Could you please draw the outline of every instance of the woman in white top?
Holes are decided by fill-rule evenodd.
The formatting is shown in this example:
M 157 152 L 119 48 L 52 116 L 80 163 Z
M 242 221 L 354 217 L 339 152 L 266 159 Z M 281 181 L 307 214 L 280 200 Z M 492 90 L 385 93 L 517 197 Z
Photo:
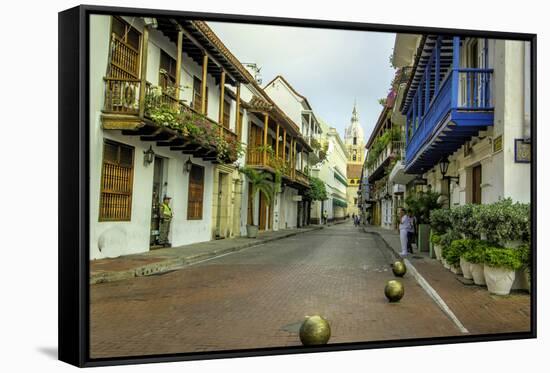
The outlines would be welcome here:
M 407 249 L 408 239 L 408 234 L 411 225 L 409 216 L 406 214 L 404 209 L 401 209 L 399 216 L 399 228 L 401 247 L 401 256 L 405 257 L 408 253 Z

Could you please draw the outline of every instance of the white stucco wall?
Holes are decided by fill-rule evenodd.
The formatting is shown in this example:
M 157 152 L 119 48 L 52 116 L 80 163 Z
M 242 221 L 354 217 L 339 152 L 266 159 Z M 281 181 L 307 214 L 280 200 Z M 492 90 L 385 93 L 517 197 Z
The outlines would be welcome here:
M 187 220 L 188 173 L 183 171 L 185 162 L 190 156 L 157 147 L 151 142 L 141 142 L 138 137 L 124 136 L 117 131 L 102 131 L 100 118 L 104 95 L 104 78 L 108 64 L 110 16 L 92 15 L 90 19 L 90 185 L 90 255 L 91 259 L 124 255 L 148 251 L 149 247 L 152 189 L 154 164 L 147 166 L 143 165 L 143 153 L 151 144 L 155 153 L 167 160 L 166 193 L 172 197 L 171 205 L 174 213 L 169 239 L 173 245 L 181 245 L 210 240 L 212 226 L 213 164 L 191 157 L 192 162 L 205 167 L 203 214 L 201 220 Z M 103 144 L 104 138 L 134 146 L 134 170 L 131 221 L 125 222 L 98 222 Z M 149 35 L 147 80 L 153 84 L 158 84 L 158 74 L 161 48 L 175 58 L 176 46 L 154 29 Z M 182 84 L 192 87 L 193 75 L 201 77 L 201 68 L 184 54 L 182 72 Z M 219 87 L 214 85 L 214 78 L 209 75 L 209 104 L 208 117 L 218 120 Z M 246 223 L 247 184 L 245 184 L 243 199 L 244 222 Z M 247 117 L 246 112 L 243 118 L 243 139 L 247 138 Z M 183 90 L 181 97 L 190 101 L 192 88 Z M 133 24 L 139 32 L 143 29 L 139 20 L 134 20 Z M 232 103 L 231 129 L 234 129 L 234 103 Z M 244 157 L 238 161 L 242 164 Z
M 460 184 L 451 183 L 451 206 L 461 205 L 472 201 L 471 188 L 472 168 L 478 165 L 482 166 L 481 196 L 482 204 L 491 203 L 503 198 L 511 198 L 515 201 L 530 202 L 530 163 L 516 163 L 514 157 L 514 139 L 523 138 L 523 128 L 524 112 L 523 108 L 524 60 L 523 54 L 525 46 L 523 42 L 499 40 L 489 40 L 488 46 L 490 66 L 494 68 L 494 125 L 478 135 L 483 139 L 474 139 L 471 153 L 465 157 L 463 146 L 449 158 L 450 163 L 447 175 L 453 176 L 460 175 Z M 434 169 L 424 175 L 435 191 L 441 191 L 442 186 L 439 165 L 435 165 Z M 493 140 L 502 135 L 502 151 L 493 152 Z

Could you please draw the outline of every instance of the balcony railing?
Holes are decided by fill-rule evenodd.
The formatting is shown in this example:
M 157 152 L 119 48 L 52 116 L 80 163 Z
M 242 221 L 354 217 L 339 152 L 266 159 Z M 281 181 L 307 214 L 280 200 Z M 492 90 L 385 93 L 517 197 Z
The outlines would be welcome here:
M 139 116 L 140 110 L 140 103 L 150 108 L 160 107 L 164 105 L 170 106 L 181 113 L 191 113 L 203 117 L 218 129 L 221 136 L 229 142 L 233 142 L 237 141 L 237 135 L 228 128 L 224 127 L 217 122 L 203 115 L 182 101 L 177 99 L 165 91 L 160 94 L 154 94 L 153 89 L 159 89 L 148 83 L 145 90 L 145 95 L 146 99 L 140 102 L 140 87 L 141 83 L 139 79 L 116 78 L 104 78 L 105 86 L 105 98 L 103 112 L 106 114 L 117 114 L 135 116 Z M 143 110 L 145 118 L 150 119 L 147 114 L 147 110 Z
M 427 140 L 433 136 L 437 126 L 453 111 L 465 112 L 466 111 L 493 111 L 493 104 L 491 90 L 493 71 L 492 69 L 460 68 L 450 72 L 442 83 L 439 92 L 433 97 L 425 114 L 415 120 L 411 121 L 411 134 L 408 141 L 406 152 L 406 162 L 409 163 L 416 155 Z
M 390 141 L 378 156 L 374 164 L 369 167 L 368 170 L 369 175 L 373 175 L 377 170 L 381 166 L 390 158 L 402 158 L 404 154 L 404 150 L 405 146 L 403 141 Z
M 308 176 L 304 173 L 298 170 L 296 170 L 295 175 L 295 180 L 299 182 L 306 185 L 309 185 L 309 180 Z
M 403 114 L 407 115 L 406 139 L 407 143 L 405 172 L 412 174 L 420 173 L 433 167 L 443 158 L 455 152 L 470 138 L 493 124 L 494 117 L 493 90 L 493 68 L 473 68 L 460 66 L 461 38 L 429 35 L 423 51 L 427 58 L 420 59 L 415 66 L 419 75 L 410 80 L 411 89 L 407 94 Z
M 140 85 L 141 83 L 139 79 L 107 78 L 105 78 L 105 99 L 103 112 L 117 114 L 138 115 L 139 111 L 139 99 Z
M 289 159 L 283 160 L 282 156 L 276 156 L 268 152 L 265 158 L 265 163 L 264 160 L 264 149 L 255 147 L 249 147 L 247 150 L 247 158 L 246 162 L 248 166 L 258 166 L 267 169 L 274 173 L 277 170 L 281 170 L 283 176 L 289 180 L 301 182 L 302 184 L 309 185 L 309 178 L 305 173 L 297 169 L 293 168 Z

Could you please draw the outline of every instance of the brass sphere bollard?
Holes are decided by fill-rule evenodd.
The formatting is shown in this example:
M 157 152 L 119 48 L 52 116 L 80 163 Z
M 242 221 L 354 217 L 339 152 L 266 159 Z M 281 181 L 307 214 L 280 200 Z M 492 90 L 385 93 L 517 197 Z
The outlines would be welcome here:
M 391 280 L 387 282 L 387 283 L 384 291 L 386 296 L 390 302 L 399 302 L 400 300 L 404 295 L 404 287 L 402 283 L 400 281 L 396 280 Z
M 318 315 L 312 316 L 306 316 L 306 320 L 302 324 L 300 328 L 299 334 L 301 342 L 304 346 L 315 345 L 322 345 L 327 343 L 330 338 L 331 334 L 330 326 L 327 320 L 322 317 Z
M 407 270 L 406 266 L 404 262 L 400 260 L 398 260 L 392 264 L 392 270 L 395 276 L 402 277 L 404 276 L 407 271 Z

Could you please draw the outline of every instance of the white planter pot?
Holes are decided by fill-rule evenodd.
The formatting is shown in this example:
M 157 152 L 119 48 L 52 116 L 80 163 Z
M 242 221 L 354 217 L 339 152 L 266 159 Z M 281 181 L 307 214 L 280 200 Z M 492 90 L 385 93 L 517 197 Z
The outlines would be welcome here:
M 450 268 L 451 272 L 455 274 L 460 275 L 462 274 L 462 271 L 460 266 L 451 265 Z
M 471 273 L 473 280 L 476 285 L 486 285 L 486 283 L 484 271 L 484 264 L 481 264 L 471 263 L 470 268 Z
M 246 226 L 247 230 L 247 237 L 250 238 L 256 238 L 258 234 L 259 227 L 254 225 L 248 225 Z
M 450 269 L 450 265 L 447 263 L 446 259 L 442 258 L 442 261 L 444 268 L 449 269 Z
M 441 254 L 442 248 L 441 250 L 441 245 L 437 244 L 435 244 L 433 245 L 436 258 L 439 261 L 443 260 L 442 259 Z
M 470 263 L 461 257 L 460 260 L 460 266 L 462 270 L 463 275 L 465 279 L 472 279 L 471 268 L 471 263 Z
M 506 268 L 496 267 L 484 266 L 484 272 L 488 290 L 492 293 L 498 295 L 508 295 L 510 291 L 515 278 L 515 271 Z

